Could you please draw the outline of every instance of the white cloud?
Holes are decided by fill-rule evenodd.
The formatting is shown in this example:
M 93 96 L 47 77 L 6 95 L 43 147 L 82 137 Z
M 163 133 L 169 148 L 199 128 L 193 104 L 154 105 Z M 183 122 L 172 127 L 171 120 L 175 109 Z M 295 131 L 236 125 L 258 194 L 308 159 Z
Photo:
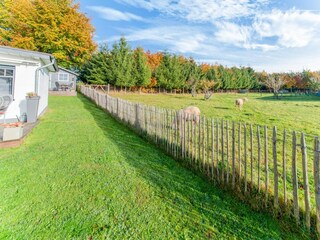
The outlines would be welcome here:
M 200 0 L 117 0 L 119 2 L 149 10 L 155 10 L 160 12 L 166 14 L 186 19 L 192 22 L 213 22 L 217 19 L 232 19 L 249 16 L 254 14 L 260 8 L 269 4 L 269 0 Z
M 256 49 L 264 51 L 276 50 L 280 48 L 277 46 L 263 43 L 259 43 L 255 42 L 254 37 L 254 29 L 250 26 L 241 25 L 230 22 L 220 22 L 216 24 L 217 30 L 215 33 L 215 37 L 218 41 L 231 45 L 246 49 Z
M 152 22 L 144 20 L 145 26 L 132 28 L 120 29 L 121 33 L 130 41 L 138 45 L 149 46 L 162 50 L 166 50 L 176 53 L 182 53 L 188 56 L 192 56 L 200 61 L 217 62 L 231 66 L 236 65 L 251 66 L 258 70 L 277 71 L 300 71 L 304 68 L 315 70 L 319 69 L 320 55 L 320 12 L 293 9 L 289 10 L 270 9 L 270 0 L 115 0 L 121 3 L 148 10 L 153 12 Z M 112 41 L 119 40 L 119 35 L 107 40 Z
M 221 22 L 216 24 L 216 25 L 218 29 L 216 33 L 215 34 L 216 39 L 221 42 L 227 43 L 231 43 L 238 46 L 242 46 L 247 44 L 250 42 L 251 38 L 251 31 L 250 27 L 236 24 L 235 23 L 227 22 Z
M 292 9 L 293 10 L 286 11 L 274 10 L 267 13 L 258 13 L 250 25 L 245 25 L 237 24 L 229 21 L 218 22 L 216 23 L 217 31 L 215 34 L 216 39 L 221 42 L 247 49 L 260 49 L 264 51 L 276 50 L 282 48 L 296 48 L 305 47 L 316 40 L 320 39 L 320 14 L 307 11 L 303 11 Z
M 143 19 L 143 18 L 134 14 L 126 12 L 122 12 L 111 8 L 99 6 L 90 6 L 87 8 L 99 14 L 101 18 L 112 21 L 129 21 L 133 20 L 142 21 Z
M 314 40 L 320 38 L 320 14 L 315 13 L 307 11 L 302 11 L 293 9 L 285 12 L 278 10 L 274 10 L 270 12 L 257 15 L 255 20 L 253 24 L 253 27 L 256 32 L 261 38 L 270 37 L 274 37 L 278 38 L 277 43 L 280 46 L 289 48 L 296 47 L 304 47 L 311 43 Z
M 184 53 L 203 54 L 203 48 L 206 47 L 206 43 L 208 40 L 207 35 L 201 31 L 202 30 L 196 27 L 178 26 L 168 26 L 164 27 L 162 26 L 160 27 L 154 27 L 143 29 L 133 29 L 129 31 L 127 30 L 127 34 L 124 35 L 127 40 L 133 42 L 137 42 L 148 41 L 154 44 L 160 44 L 166 47 L 161 50 L 168 50 L 173 52 Z M 116 36 L 107 39 L 109 41 L 115 41 L 119 40 L 120 36 Z M 212 46 L 207 48 L 213 49 Z

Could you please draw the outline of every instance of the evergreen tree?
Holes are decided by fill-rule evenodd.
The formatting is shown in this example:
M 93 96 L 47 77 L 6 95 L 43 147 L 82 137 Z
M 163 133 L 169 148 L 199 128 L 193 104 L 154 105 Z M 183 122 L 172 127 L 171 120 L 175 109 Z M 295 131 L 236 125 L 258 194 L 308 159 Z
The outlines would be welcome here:
M 133 81 L 131 73 L 132 73 L 132 66 L 133 62 L 132 51 L 130 47 L 127 43 L 126 38 L 122 37 L 119 42 L 114 44 L 112 49 L 111 52 L 111 62 L 110 66 L 112 74 L 112 79 L 111 81 L 114 85 L 122 87 L 129 87 L 134 85 L 134 81 Z
M 134 85 L 140 87 L 144 87 L 150 84 L 151 78 L 151 70 L 148 64 L 147 65 L 148 60 L 142 48 L 139 47 L 134 51 L 133 56 L 132 77 Z
M 175 55 L 171 56 L 169 53 L 164 53 L 162 60 L 159 66 L 156 71 L 156 77 L 158 81 L 158 85 L 167 89 L 169 89 L 180 88 L 184 86 L 185 82 L 183 78 L 183 74 L 181 65 L 177 56 Z
M 91 57 L 90 61 L 87 62 L 82 69 L 79 77 L 81 81 L 90 83 L 95 84 L 106 84 L 111 83 L 112 77 L 112 73 L 110 68 L 110 64 L 111 56 L 109 51 L 107 47 L 107 45 L 100 46 L 100 50 Z

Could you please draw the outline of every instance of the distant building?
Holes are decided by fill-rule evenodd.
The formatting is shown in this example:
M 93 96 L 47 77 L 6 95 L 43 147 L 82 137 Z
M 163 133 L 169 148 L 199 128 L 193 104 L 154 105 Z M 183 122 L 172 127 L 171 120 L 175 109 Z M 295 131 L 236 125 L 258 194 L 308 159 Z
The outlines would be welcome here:
M 62 86 L 68 86 L 67 90 L 75 90 L 76 86 L 76 81 L 79 74 L 76 73 L 72 71 L 59 66 L 57 72 L 54 72 L 50 73 L 50 77 L 49 88 L 50 91 L 57 91 L 62 90 L 64 89 L 60 87 Z

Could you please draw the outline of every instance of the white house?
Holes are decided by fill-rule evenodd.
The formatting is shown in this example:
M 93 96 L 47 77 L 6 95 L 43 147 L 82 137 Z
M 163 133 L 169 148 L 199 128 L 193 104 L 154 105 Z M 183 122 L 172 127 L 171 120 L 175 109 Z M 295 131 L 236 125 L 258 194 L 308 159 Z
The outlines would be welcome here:
M 6 112 L 6 121 L 17 121 L 17 118 L 26 113 L 26 94 L 29 92 L 36 92 L 40 98 L 38 110 L 38 116 L 42 115 L 45 111 L 48 105 L 49 73 L 58 71 L 58 66 L 56 60 L 52 55 L 44 53 L 38 52 L 3 46 L 0 46 L 0 96 L 7 95 L 13 95 L 13 100 Z M 1 120 L 4 116 L 0 116 Z

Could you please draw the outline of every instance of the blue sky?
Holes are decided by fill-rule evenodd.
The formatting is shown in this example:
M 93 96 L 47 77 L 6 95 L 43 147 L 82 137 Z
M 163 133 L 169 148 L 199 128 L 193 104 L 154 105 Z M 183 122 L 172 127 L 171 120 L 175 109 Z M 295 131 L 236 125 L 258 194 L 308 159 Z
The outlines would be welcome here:
M 96 30 L 95 40 L 98 44 L 106 42 L 110 46 L 122 36 L 126 37 L 132 47 L 140 46 L 147 50 L 156 51 L 167 51 L 193 57 L 198 63 L 217 63 L 229 66 L 250 66 L 259 71 L 264 70 L 269 72 L 290 71 L 300 71 L 304 69 L 320 70 L 320 0 L 286 0 L 282 1 L 270 0 L 79 0 L 81 9 L 90 18 Z

